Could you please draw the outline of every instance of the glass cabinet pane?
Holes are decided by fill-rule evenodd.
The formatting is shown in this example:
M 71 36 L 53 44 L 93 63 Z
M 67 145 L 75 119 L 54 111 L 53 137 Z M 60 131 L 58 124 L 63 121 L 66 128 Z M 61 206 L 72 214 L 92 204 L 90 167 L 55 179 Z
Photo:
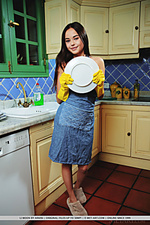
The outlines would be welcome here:
M 13 0 L 13 6 L 14 10 L 21 12 L 23 12 L 23 0 Z
M 15 26 L 16 38 L 25 39 L 25 35 L 24 24 L 24 17 L 20 16 L 19 16 L 15 14 L 14 17 L 15 22 L 19 23 L 19 26 Z
M 37 0 L 26 0 L 26 11 L 27 15 L 29 15 L 33 17 L 36 17 L 36 6 L 35 8 L 36 3 L 34 2 Z
M 1 5 L 1 0 L 0 2 L 0 63 L 4 63 L 4 58 L 3 45 L 3 40 L 2 37 L 3 39 L 2 30 L 2 23 L 1 25 L 2 18 Z
M 4 59 L 3 48 L 3 42 L 1 38 L 0 39 L 0 50 L 1 48 L 0 53 L 0 63 L 4 63 Z
M 0 21 L 3 21 L 2 20 L 2 16 L 1 5 L 1 0 L 0 2 Z M 2 26 L 1 22 L 0 23 L 0 34 L 2 34 Z
M 38 58 L 38 47 L 39 46 L 29 45 L 29 53 L 30 65 L 39 65 Z
M 28 32 L 28 39 L 29 41 L 33 41 L 37 42 L 37 22 L 29 19 L 27 20 Z
M 27 64 L 26 57 L 26 45 L 23 43 L 17 43 L 17 63 L 20 64 L 25 64 L 23 65 Z

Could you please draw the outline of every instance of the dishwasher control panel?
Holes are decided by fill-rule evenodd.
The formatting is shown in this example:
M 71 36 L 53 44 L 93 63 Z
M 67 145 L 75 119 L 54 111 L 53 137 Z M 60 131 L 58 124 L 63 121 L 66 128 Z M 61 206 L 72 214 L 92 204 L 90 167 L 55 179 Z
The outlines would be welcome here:
M 0 139 L 0 157 L 1 157 L 12 152 L 17 150 L 28 145 L 29 145 L 29 134 L 27 129 L 22 131 L 21 131 L 11 134 L 8 135 L 1 138 Z

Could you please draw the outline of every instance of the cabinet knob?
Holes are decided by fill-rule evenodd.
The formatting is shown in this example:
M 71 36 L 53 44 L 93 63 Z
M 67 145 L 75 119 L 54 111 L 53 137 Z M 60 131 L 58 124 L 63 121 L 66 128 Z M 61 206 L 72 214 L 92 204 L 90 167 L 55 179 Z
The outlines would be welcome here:
M 131 136 L 131 133 L 129 132 L 128 131 L 127 136 Z
M 105 30 L 105 33 L 109 33 L 109 30 Z
M 138 30 L 140 28 L 137 26 L 135 26 L 135 30 Z

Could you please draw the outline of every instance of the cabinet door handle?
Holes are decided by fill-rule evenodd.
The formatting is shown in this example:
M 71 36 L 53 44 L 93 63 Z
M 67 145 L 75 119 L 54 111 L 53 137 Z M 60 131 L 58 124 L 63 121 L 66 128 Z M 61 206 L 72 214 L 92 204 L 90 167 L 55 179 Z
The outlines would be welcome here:
M 129 132 L 128 131 L 127 136 L 131 136 L 131 133 Z
M 109 30 L 105 30 L 105 33 L 109 33 Z
M 19 26 L 19 23 L 15 22 L 14 23 L 11 19 L 8 25 L 11 27 L 18 26 Z
M 135 26 L 135 30 L 138 30 L 140 28 L 137 26 Z

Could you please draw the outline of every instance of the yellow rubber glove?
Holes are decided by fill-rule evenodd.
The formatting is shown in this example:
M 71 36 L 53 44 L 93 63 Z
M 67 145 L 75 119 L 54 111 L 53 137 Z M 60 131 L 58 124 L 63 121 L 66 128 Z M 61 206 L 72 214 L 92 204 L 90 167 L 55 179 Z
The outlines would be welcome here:
M 68 88 L 67 84 L 72 84 L 73 80 L 71 77 L 71 75 L 64 73 L 62 73 L 60 77 L 60 81 L 61 87 L 58 93 L 58 96 L 57 96 L 60 100 L 65 101 L 68 99 L 69 95 L 69 86 Z
M 105 77 L 103 71 L 102 70 L 98 70 L 97 72 L 93 74 L 93 82 L 97 84 L 97 85 L 101 85 L 104 80 L 105 82 Z
M 96 85 L 98 86 L 95 88 L 97 95 L 97 97 L 99 97 L 103 95 L 104 94 L 104 90 L 103 85 L 101 86 Z
M 98 70 L 97 72 L 93 74 L 93 82 L 97 84 L 97 87 L 95 89 L 97 93 L 97 97 L 99 97 L 103 95 L 104 93 L 103 82 L 105 81 L 105 77 L 103 71 L 102 70 Z

